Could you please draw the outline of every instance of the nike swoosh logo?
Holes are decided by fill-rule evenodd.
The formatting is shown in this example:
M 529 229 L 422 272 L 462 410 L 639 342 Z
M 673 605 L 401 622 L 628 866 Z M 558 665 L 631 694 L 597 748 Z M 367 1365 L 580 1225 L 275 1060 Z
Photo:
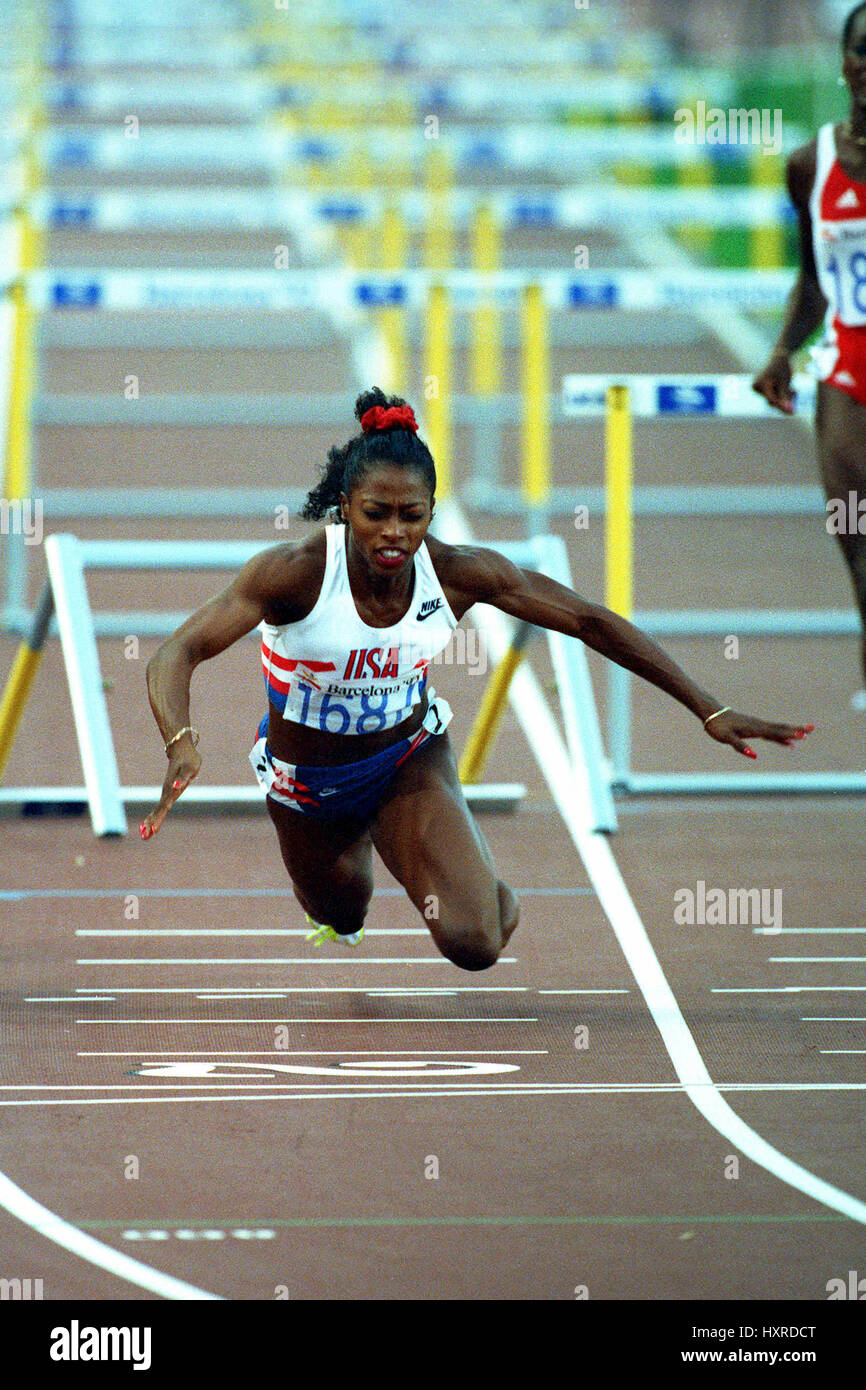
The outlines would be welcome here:
M 416 621 L 423 622 L 434 614 L 442 609 L 443 605 L 441 600 L 437 600 L 436 605 L 425 613 L 420 613 L 416 614 Z

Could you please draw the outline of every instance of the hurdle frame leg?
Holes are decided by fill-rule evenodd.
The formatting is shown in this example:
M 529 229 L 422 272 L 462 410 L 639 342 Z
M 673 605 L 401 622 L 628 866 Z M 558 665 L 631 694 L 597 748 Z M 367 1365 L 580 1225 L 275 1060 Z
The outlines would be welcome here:
M 79 539 L 72 534 L 56 533 L 45 540 L 45 551 L 68 682 L 92 825 L 97 836 L 125 835 L 127 830 L 118 769 L 103 688 L 92 614 L 86 590 L 83 559 Z

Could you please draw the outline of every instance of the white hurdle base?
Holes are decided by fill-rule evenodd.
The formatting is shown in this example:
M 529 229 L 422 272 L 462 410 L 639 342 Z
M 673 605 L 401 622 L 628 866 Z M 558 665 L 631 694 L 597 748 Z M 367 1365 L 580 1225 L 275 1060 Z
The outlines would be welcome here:
M 6 811 L 33 815 L 66 814 L 85 814 L 89 808 L 88 790 L 83 786 L 0 788 L 0 816 Z M 253 813 L 265 809 L 266 796 L 258 786 L 209 786 L 205 784 L 187 787 L 170 812 L 172 818 L 180 812 L 198 811 L 211 814 L 248 812 Z M 526 787 L 518 783 L 465 784 L 463 791 L 469 806 L 474 812 L 503 814 L 516 811 L 526 796 Z M 126 806 L 144 807 L 148 811 L 157 805 L 162 794 L 161 786 L 128 786 L 119 788 L 121 802 Z

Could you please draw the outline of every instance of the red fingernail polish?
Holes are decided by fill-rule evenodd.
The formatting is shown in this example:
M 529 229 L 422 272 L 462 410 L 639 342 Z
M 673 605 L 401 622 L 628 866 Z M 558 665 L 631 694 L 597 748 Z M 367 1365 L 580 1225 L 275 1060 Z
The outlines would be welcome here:
M 744 751 L 745 755 L 755 759 L 758 755 L 752 750 L 747 747 Z

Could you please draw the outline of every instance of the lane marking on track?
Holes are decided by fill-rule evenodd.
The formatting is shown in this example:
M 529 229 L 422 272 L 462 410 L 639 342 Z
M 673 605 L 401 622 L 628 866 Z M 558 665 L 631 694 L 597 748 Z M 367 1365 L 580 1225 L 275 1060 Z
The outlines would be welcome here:
M 790 1186 L 866 1225 L 866 1203 L 818 1177 L 777 1150 L 737 1115 L 714 1084 L 637 911 L 607 839 L 590 828 L 587 808 L 591 805 L 587 769 L 569 752 L 535 675 L 524 663 L 512 678 L 509 700 L 528 740 L 593 887 L 649 1009 L 676 1072 L 694 1105 L 710 1125 L 752 1160 Z M 487 640 L 493 659 L 498 659 L 509 643 L 509 627 L 506 618 L 495 610 L 481 607 L 476 623 Z M 447 500 L 437 508 L 440 536 L 454 544 L 469 544 L 474 540 L 458 506 Z
M 816 985 L 806 986 L 760 987 L 735 987 L 715 988 L 711 989 L 711 993 L 718 994 L 753 994 L 757 993 L 782 994 L 817 992 L 866 992 L 866 986 L 846 985 L 834 985 L 830 986 Z
M 296 901 L 291 890 L 263 889 L 221 889 L 217 888 L 201 889 L 182 888 L 170 889 L 121 887 L 116 889 L 48 889 L 42 888 L 7 890 L 0 890 L 0 901 L 22 901 L 33 899 L 115 899 L 127 896 L 162 899 L 184 898 L 197 899 L 216 898 L 243 899 L 248 898 L 283 899 L 295 905 Z M 520 897 L 572 896 L 591 895 L 592 889 L 588 886 L 572 886 L 541 888 L 532 886 L 513 890 Z M 405 898 L 405 891 L 401 888 L 384 887 L 373 891 L 373 899 L 389 897 Z M 405 929 L 397 928 L 375 929 L 381 934 L 398 934 Z M 304 927 L 290 930 L 298 934 L 304 933 Z
M 185 994 L 200 996 L 205 993 L 217 997 L 225 997 L 230 992 L 233 997 L 263 993 L 284 996 L 295 994 L 332 994 L 337 993 L 382 995 L 388 993 L 405 993 L 405 986 L 380 986 L 374 991 L 366 990 L 361 986 L 260 986 L 213 986 L 209 985 L 178 987 L 120 987 L 113 985 L 103 990 L 98 987 L 75 987 L 82 992 L 66 997 L 29 997 L 27 1002 L 103 1002 L 119 995 L 140 994 Z M 480 993 L 530 992 L 528 987 L 506 986 L 493 986 L 483 987 L 454 985 L 424 988 L 423 993 L 433 996 L 449 994 Z M 575 991 L 575 993 L 620 993 L 629 991 Z M 541 993 L 556 993 L 556 991 L 537 991 Z
M 847 1021 L 866 1022 L 866 1016 L 802 1016 L 800 1021 L 815 1021 L 828 1022 Z
M 0 1204 L 13 1216 L 57 1245 L 130 1283 L 172 1300 L 218 1300 L 219 1296 L 149 1267 L 101 1242 L 67 1222 L 31 1197 L 0 1172 Z
M 587 995 L 592 994 L 615 995 L 628 994 L 631 990 L 624 989 L 538 989 L 539 995 Z
M 758 927 L 753 929 L 753 934 L 770 935 L 776 936 L 781 935 L 822 934 L 866 934 L 866 927 L 813 927 L 791 928 Z
M 136 1094 L 93 1097 L 78 1095 L 68 1098 L 48 1096 L 31 1099 L 0 1099 L 0 1108 L 217 1103 L 286 1102 L 352 1100 L 466 1098 L 528 1098 L 532 1097 L 614 1095 L 685 1096 L 694 1103 L 695 1085 L 685 1086 L 677 1083 L 640 1086 L 617 1085 L 537 1084 L 496 1086 L 493 1082 L 480 1089 L 472 1082 L 453 1090 L 444 1082 L 437 1086 L 376 1090 L 355 1085 L 351 1088 L 320 1086 L 305 1090 L 298 1087 L 274 1089 L 273 1083 L 252 1083 L 239 1091 L 234 1083 L 222 1084 L 214 1094 L 204 1085 L 189 1088 L 185 1094 L 138 1095 L 142 1087 L 135 1087 Z M 710 1084 L 706 1089 L 713 1092 L 765 1092 L 769 1093 L 822 1091 L 849 1092 L 866 1090 L 866 1083 Z M 153 1088 L 160 1091 L 182 1089 L 167 1086 Z
M 280 1049 L 263 1051 L 249 1050 L 213 1050 L 201 1051 L 173 1049 L 169 1050 L 142 1049 L 135 1051 L 79 1051 L 76 1055 L 80 1057 L 134 1057 L 239 1056 L 281 1057 L 288 1056 L 394 1056 L 394 1049 Z M 460 1049 L 401 1049 L 399 1055 L 439 1056 L 444 1055 L 464 1056 L 487 1055 L 549 1055 L 549 1049 L 491 1048 Z
M 783 956 L 785 957 L 768 957 L 769 963 L 866 963 L 866 957 L 828 957 L 822 956 L 802 957 Z
M 175 1026 L 179 1024 L 206 1026 L 233 1024 L 237 1025 L 287 1023 L 322 1026 L 339 1024 L 384 1025 L 427 1023 L 447 1023 L 471 1025 L 493 1025 L 505 1023 L 537 1023 L 540 1019 L 529 1016 L 515 1016 L 484 1018 L 467 1016 L 457 1017 L 412 1017 L 367 1018 L 359 1017 L 318 1019 L 313 1017 L 285 1018 L 270 1017 L 250 1019 L 235 1019 L 219 1017 L 208 1019 L 197 1018 L 187 1019 L 149 1019 L 145 1018 L 96 1020 L 92 1019 L 76 1019 L 74 1023 L 84 1026 L 113 1026 L 118 1025 L 145 1026 Z
M 839 1213 L 769 1213 L 747 1214 L 727 1213 L 702 1215 L 608 1214 L 560 1216 L 526 1215 L 399 1217 L 303 1217 L 243 1222 L 223 1220 L 203 1221 L 109 1221 L 93 1220 L 80 1223 L 87 1229 L 130 1231 L 206 1230 L 225 1232 L 239 1229 L 245 1232 L 321 1228 L 384 1227 L 539 1226 L 558 1227 L 604 1225 L 681 1225 L 798 1224 L 841 1223 L 848 1219 Z
M 251 957 L 229 958 L 218 957 L 208 958 L 191 956 L 176 958 L 123 958 L 79 958 L 75 963 L 80 966 L 98 965 L 107 966 L 200 965 L 214 966 L 259 965 L 353 966 L 386 965 L 452 965 L 444 956 L 414 957 L 341 957 L 323 956 L 292 958 L 259 958 Z M 498 957 L 497 965 L 517 963 L 517 957 Z

